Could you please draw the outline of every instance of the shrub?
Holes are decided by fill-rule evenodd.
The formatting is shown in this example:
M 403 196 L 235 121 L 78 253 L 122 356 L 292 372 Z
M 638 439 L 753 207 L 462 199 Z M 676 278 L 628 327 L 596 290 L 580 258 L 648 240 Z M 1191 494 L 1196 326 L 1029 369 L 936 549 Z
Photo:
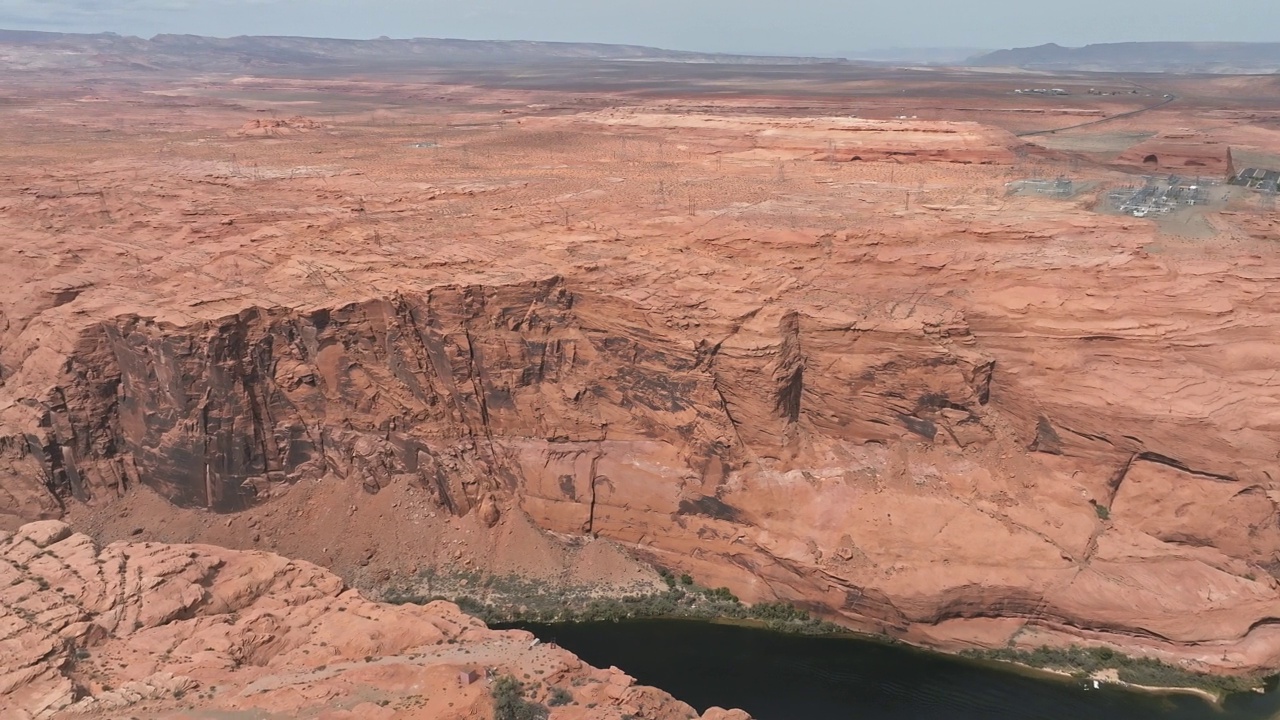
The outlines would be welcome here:
M 1094 508 L 1097 515 L 1101 520 L 1109 520 L 1110 512 L 1108 507 L 1101 505 L 1095 505 Z
M 572 693 L 558 686 L 553 686 L 550 691 L 550 695 L 546 705 L 553 707 L 561 706 L 571 704 L 574 700 Z
M 496 679 L 491 689 L 491 694 L 494 701 L 494 720 L 546 720 L 549 714 L 547 708 L 539 704 L 530 702 L 524 699 L 524 685 L 511 675 L 504 675 Z
M 492 607 L 482 602 L 466 596 L 455 599 L 455 604 L 465 613 L 479 618 L 488 622 L 493 615 L 492 611 Z
M 736 603 L 740 602 L 738 598 L 726 587 L 720 587 L 713 589 L 707 590 L 706 595 L 710 598 L 716 600 L 722 600 L 727 602 Z
M 750 607 L 750 616 L 755 619 L 768 621 L 791 622 L 804 622 L 810 619 L 808 613 L 784 602 L 776 602 L 772 603 L 760 603 Z

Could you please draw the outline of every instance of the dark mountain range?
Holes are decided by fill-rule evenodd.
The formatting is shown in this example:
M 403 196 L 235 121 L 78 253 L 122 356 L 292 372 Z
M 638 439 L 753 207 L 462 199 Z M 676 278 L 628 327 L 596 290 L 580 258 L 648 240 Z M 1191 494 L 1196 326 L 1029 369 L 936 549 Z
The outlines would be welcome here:
M 1272 73 L 1280 71 L 1280 43 L 1154 42 L 1132 42 L 1128 43 L 1096 44 L 1073 48 L 1050 44 L 1034 47 L 1002 50 L 971 58 L 966 64 L 972 66 L 997 66 L 1030 69 L 1126 72 L 1225 73 Z
M 0 68 L 21 69 L 133 67 L 139 69 L 193 69 L 205 71 L 324 66 L 373 67 L 469 63 L 504 63 L 579 59 L 726 64 L 800 64 L 844 62 L 840 59 L 735 55 L 672 51 L 640 46 L 576 43 L 434 39 L 390 39 L 358 40 L 257 36 L 214 38 L 189 35 L 161 35 L 148 39 L 112 34 L 72 34 L 0 30 Z

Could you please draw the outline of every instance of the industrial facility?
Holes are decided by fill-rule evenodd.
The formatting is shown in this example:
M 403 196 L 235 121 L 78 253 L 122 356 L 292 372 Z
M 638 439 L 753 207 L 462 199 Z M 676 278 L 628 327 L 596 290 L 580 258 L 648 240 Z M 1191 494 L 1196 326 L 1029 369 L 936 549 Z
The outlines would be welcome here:
M 1012 195 L 1031 194 L 1065 199 L 1074 196 L 1080 189 L 1076 182 L 1064 177 L 1054 179 L 1032 178 L 1010 182 L 1006 184 L 1007 194 Z
M 1276 193 L 1280 182 L 1280 171 L 1255 168 L 1247 168 L 1238 172 L 1228 180 L 1228 184 L 1251 188 L 1263 192 Z
M 1137 217 L 1143 217 L 1166 214 L 1180 208 L 1208 203 L 1207 187 L 1215 183 L 1198 178 L 1191 180 L 1177 176 L 1170 176 L 1166 178 L 1148 177 L 1143 185 L 1117 188 L 1108 193 L 1108 200 L 1111 206 L 1119 212 Z

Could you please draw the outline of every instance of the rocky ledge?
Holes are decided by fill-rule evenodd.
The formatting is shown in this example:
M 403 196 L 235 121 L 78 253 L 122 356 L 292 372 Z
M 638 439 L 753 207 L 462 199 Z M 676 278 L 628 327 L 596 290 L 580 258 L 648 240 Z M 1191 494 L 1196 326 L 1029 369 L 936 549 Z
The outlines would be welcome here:
M 620 718 L 683 719 L 699 717 L 693 708 L 656 689 L 638 685 L 618 669 L 594 669 L 563 649 L 538 643 L 528 632 L 491 630 L 450 603 L 394 606 L 370 602 L 322 567 L 266 553 L 234 551 L 210 546 L 120 542 L 102 548 L 61 521 L 42 521 L 0 535 L 0 716 L 25 720 L 31 718 L 185 717 L 212 712 L 327 718 L 491 718 L 493 679 L 507 675 L 523 681 L 529 703 L 557 699 L 550 718 L 567 720 Z M 704 720 L 745 720 L 746 713 L 711 709 Z

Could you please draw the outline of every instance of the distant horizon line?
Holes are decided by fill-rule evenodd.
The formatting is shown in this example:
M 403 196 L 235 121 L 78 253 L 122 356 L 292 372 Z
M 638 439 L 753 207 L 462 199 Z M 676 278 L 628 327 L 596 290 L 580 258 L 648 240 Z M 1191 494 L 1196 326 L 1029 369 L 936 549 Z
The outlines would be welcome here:
M 1080 45 L 1065 45 L 1052 41 L 1035 44 L 1000 47 L 979 47 L 963 45 L 898 45 L 860 48 L 837 51 L 793 52 L 749 50 L 702 50 L 666 47 L 633 42 L 607 42 L 591 40 L 544 40 L 521 38 L 418 36 L 393 37 L 389 35 L 352 37 L 318 35 L 264 34 L 208 35 L 192 32 L 175 32 L 157 33 L 149 36 L 106 30 L 94 32 L 0 27 L 0 32 L 29 33 L 53 35 L 111 36 L 151 41 L 161 37 L 195 37 L 218 40 L 232 40 L 242 38 L 266 38 L 366 42 L 389 41 L 448 41 L 486 43 L 531 43 L 551 45 L 587 45 L 640 48 L 670 52 L 706 55 L 792 58 L 847 59 L 856 54 L 877 54 L 897 52 L 926 53 L 963 53 L 982 54 L 1002 51 L 1056 47 L 1067 49 L 1080 49 L 1099 46 L 1130 45 L 1156 45 L 1160 44 L 1238 46 L 1261 45 L 1280 45 L 1280 41 L 1194 40 L 1137 40 L 1085 43 Z

